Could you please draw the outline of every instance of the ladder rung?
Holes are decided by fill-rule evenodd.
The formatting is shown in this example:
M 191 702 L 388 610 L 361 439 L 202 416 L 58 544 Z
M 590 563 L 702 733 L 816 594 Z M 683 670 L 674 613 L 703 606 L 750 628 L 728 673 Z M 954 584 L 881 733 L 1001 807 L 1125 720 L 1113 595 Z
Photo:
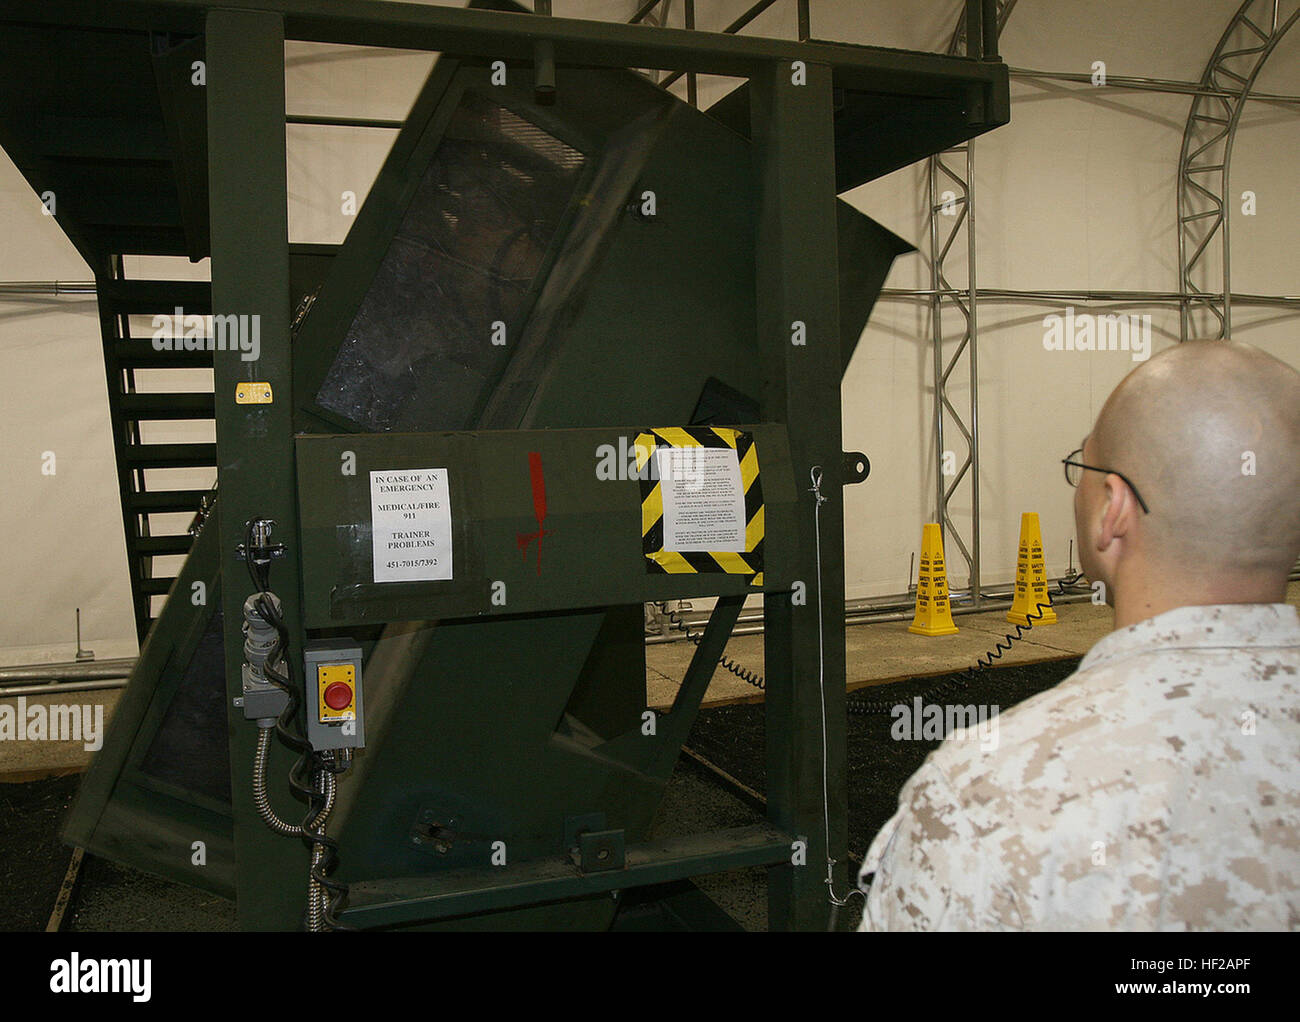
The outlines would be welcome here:
M 184 230 L 178 227 L 117 227 L 87 224 L 80 226 L 79 231 L 89 244 L 100 250 L 125 255 L 150 255 L 187 256 L 191 258 L 200 258 L 208 253 L 192 251 Z
M 162 556 L 184 554 L 188 553 L 192 545 L 193 537 L 187 534 L 180 535 L 146 536 L 137 538 L 135 544 L 138 554 L 150 556 Z
M 179 306 L 185 315 L 205 315 L 211 313 L 211 284 L 204 281 L 128 280 L 98 281 L 98 298 L 115 313 L 133 315 L 172 315 Z
M 156 350 L 151 340 L 133 340 L 117 340 L 113 346 L 113 355 L 121 366 L 133 368 L 191 368 L 200 367 L 211 368 L 213 364 L 213 352 L 208 349 L 208 339 L 203 340 L 203 349 L 194 351 L 178 350 Z
M 149 491 L 131 493 L 128 503 L 131 510 L 140 513 L 164 513 L 197 511 L 200 507 L 202 500 L 208 491 L 202 490 L 153 490 Z
M 139 580 L 138 585 L 140 592 L 145 595 L 165 595 L 176 580 L 173 576 L 166 578 L 147 578 Z
M 139 469 L 181 467 L 200 467 L 216 465 L 216 443 L 192 443 L 190 444 L 141 444 L 128 446 L 125 451 L 126 461 L 130 467 Z
M 214 396 L 210 393 L 149 393 L 133 392 L 120 395 L 123 418 L 132 421 L 176 420 L 214 418 Z

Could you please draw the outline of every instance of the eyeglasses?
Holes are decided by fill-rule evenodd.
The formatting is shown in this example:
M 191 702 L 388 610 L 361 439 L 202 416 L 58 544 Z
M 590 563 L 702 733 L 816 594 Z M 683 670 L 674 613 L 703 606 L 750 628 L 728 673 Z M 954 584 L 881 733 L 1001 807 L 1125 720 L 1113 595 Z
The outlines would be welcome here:
M 1079 448 L 1072 452 L 1063 462 L 1066 481 L 1072 487 L 1077 487 L 1082 477 L 1082 470 L 1090 470 L 1116 475 L 1128 485 L 1145 514 L 1149 514 L 1149 509 L 1140 494 L 1137 488 L 1127 476 L 1113 469 L 1103 468 L 1084 464 L 1077 459 L 1082 456 L 1083 449 Z

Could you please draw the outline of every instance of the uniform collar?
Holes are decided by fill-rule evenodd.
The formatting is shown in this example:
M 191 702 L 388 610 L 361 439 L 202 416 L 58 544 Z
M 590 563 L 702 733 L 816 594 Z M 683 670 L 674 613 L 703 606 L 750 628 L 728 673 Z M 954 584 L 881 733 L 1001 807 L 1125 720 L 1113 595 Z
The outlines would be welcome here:
M 1300 615 L 1292 604 L 1230 604 L 1180 607 L 1111 633 L 1097 642 L 1079 664 L 1080 671 L 1131 656 L 1167 649 L 1224 648 L 1300 645 Z

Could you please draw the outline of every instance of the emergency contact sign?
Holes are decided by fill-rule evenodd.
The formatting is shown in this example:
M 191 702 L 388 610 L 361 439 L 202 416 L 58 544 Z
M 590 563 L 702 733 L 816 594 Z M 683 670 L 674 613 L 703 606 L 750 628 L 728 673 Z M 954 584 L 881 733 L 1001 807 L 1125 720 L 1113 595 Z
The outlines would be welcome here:
M 452 530 L 448 474 L 445 468 L 370 471 L 373 577 L 375 583 L 452 580 Z

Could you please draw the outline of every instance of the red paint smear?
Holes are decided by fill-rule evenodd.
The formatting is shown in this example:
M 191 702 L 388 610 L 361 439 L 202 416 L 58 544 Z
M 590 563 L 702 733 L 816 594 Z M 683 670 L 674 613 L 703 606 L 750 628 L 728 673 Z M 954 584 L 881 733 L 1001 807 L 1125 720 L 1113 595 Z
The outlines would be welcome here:
M 541 553 L 542 537 L 551 534 L 551 530 L 546 530 L 542 527 L 547 513 L 545 485 L 541 455 L 537 452 L 529 452 L 529 465 L 535 517 L 538 524 L 538 530 L 533 533 L 517 533 L 517 544 L 526 562 L 529 544 L 533 539 L 537 539 L 537 574 L 541 575 Z
M 546 516 L 546 499 L 544 475 L 540 453 L 536 452 L 529 452 L 529 460 L 535 515 L 540 527 Z

